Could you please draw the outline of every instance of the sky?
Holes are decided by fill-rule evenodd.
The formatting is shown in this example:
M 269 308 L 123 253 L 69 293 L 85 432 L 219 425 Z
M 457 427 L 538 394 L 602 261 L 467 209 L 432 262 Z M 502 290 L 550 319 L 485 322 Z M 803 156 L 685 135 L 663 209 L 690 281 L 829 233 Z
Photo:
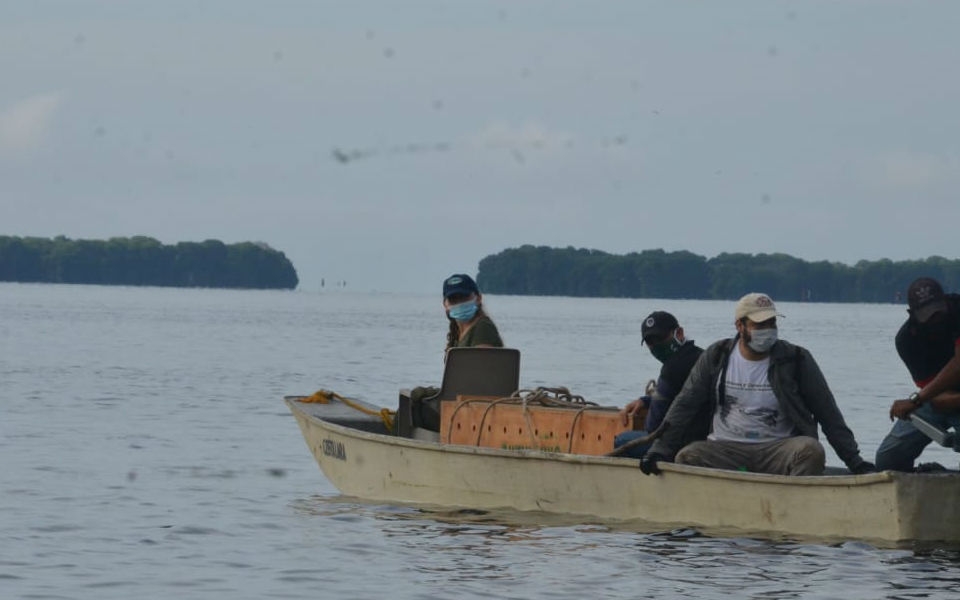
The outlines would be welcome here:
M 915 0 L 536 1 L 186 1 L 0 0 L 0 235 L 98 239 L 145 234 L 166 243 L 209 240 L 264 242 L 291 258 L 305 290 L 333 289 L 441 294 L 442 279 L 454 272 L 475 273 L 482 257 L 526 244 L 595 249 L 617 254 L 653 249 L 688 250 L 709 258 L 723 252 L 773 253 L 853 264 L 861 260 L 960 257 L 954 236 L 960 219 L 960 45 L 956 41 L 960 2 Z

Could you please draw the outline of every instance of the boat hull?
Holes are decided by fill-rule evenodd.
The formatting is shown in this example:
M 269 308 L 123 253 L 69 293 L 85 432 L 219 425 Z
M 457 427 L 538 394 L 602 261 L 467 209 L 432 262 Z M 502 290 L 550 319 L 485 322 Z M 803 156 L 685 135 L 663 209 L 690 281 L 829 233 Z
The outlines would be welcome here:
M 507 509 L 583 516 L 601 520 L 642 521 L 662 527 L 694 527 L 708 531 L 780 537 L 863 540 L 888 545 L 921 542 L 960 543 L 960 474 L 913 474 L 892 472 L 814 477 L 793 477 L 728 471 L 665 463 L 660 476 L 644 476 L 633 459 L 461 446 L 401 438 L 334 423 L 323 418 L 323 409 L 287 398 L 309 448 L 326 477 L 344 494 L 370 500 L 479 509 Z

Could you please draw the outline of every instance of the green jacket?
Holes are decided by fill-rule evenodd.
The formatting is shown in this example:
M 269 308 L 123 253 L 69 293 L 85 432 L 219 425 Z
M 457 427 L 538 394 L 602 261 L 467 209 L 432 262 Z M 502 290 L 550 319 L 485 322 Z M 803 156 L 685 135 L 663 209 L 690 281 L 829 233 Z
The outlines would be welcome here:
M 794 434 L 818 438 L 818 425 L 839 457 L 851 470 L 863 462 L 854 435 L 847 425 L 819 367 L 808 350 L 780 339 L 771 350 L 768 377 L 781 409 L 795 425 Z M 722 401 L 722 379 L 725 375 L 729 355 L 739 341 L 738 337 L 719 341 L 711 345 L 700 357 L 663 420 L 670 424 L 648 451 L 671 460 L 683 446 L 693 441 L 705 439 L 712 426 L 713 415 Z
M 466 335 L 455 345 L 458 347 L 472 347 L 480 345 L 486 345 L 496 347 L 503 347 L 503 342 L 493 321 L 488 317 L 484 315 L 468 330 Z

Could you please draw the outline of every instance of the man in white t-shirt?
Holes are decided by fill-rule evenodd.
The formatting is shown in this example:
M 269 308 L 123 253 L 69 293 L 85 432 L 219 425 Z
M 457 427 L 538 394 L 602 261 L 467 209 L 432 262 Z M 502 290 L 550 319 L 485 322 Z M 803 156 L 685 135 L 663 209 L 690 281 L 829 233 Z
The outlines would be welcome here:
M 861 457 L 853 434 L 847 426 L 820 370 L 809 351 L 778 338 L 777 319 L 779 315 L 773 302 L 766 294 L 750 293 L 741 298 L 735 309 L 736 337 L 714 343 L 701 356 L 664 419 L 669 425 L 641 461 L 641 469 L 648 474 L 660 472 L 656 463 L 673 459 L 680 463 L 709 467 L 788 475 L 821 475 L 825 467 L 825 452 L 818 439 L 818 424 L 839 456 L 853 473 L 867 473 L 876 469 Z

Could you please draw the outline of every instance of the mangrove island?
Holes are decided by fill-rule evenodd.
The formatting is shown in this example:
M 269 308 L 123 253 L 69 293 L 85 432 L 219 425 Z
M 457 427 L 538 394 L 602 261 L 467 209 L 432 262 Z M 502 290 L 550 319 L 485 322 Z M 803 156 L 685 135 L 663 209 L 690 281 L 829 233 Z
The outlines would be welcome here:
M 294 289 L 298 284 L 298 276 L 292 264 L 284 254 L 263 243 L 246 242 L 229 244 L 216 240 L 165 245 L 153 238 L 144 236 L 116 237 L 105 240 L 72 240 L 62 236 L 54 238 L 0 236 L 0 281 L 145 286 L 268 289 Z

